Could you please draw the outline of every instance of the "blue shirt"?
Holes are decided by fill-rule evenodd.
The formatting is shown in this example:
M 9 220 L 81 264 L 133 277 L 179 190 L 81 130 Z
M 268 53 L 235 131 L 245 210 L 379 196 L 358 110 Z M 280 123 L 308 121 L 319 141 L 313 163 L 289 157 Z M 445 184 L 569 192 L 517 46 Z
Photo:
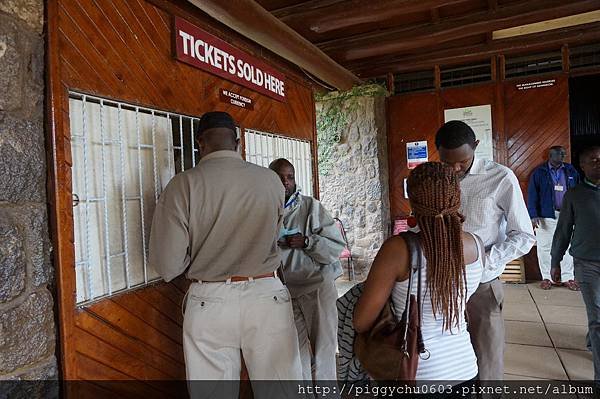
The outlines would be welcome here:
M 564 163 L 557 168 L 556 168 L 548 161 L 548 165 L 553 183 L 554 201 L 554 207 L 556 211 L 561 209 L 564 196 L 567 190 L 566 176 Z M 562 190 L 557 190 L 557 187 L 562 187 Z

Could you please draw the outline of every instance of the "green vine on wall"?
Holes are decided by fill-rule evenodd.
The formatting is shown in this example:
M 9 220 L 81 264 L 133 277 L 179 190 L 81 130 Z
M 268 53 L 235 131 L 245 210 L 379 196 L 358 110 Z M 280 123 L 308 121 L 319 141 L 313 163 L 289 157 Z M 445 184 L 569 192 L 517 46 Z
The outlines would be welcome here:
M 335 161 L 333 157 L 335 147 L 341 140 L 343 132 L 347 129 L 350 117 L 358 108 L 360 98 L 365 97 L 386 96 L 387 92 L 386 88 L 378 84 L 369 84 L 371 85 L 356 86 L 349 90 L 332 92 L 323 94 L 319 93 L 314 94 L 317 105 L 316 121 L 317 133 L 318 159 L 319 174 L 324 175 L 329 175 Z

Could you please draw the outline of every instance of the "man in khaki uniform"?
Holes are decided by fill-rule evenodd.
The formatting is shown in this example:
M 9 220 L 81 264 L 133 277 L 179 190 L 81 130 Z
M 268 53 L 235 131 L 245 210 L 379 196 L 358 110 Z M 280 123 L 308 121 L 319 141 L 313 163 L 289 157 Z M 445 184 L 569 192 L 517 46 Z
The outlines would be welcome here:
M 167 282 L 188 270 L 185 276 L 194 281 L 188 290 L 183 330 L 183 346 L 188 380 L 210 380 L 214 382 L 190 383 L 191 397 L 238 397 L 239 383 L 227 383 L 227 391 L 214 396 L 218 380 L 239 380 L 242 352 L 251 380 L 298 380 L 302 378 L 298 346 L 289 291 L 274 274 L 281 262 L 276 246 L 282 219 L 284 193 L 277 175 L 270 170 L 244 161 L 236 151 L 238 143 L 233 119 L 225 112 L 210 112 L 203 115 L 195 132 L 201 159 L 197 166 L 175 176 L 160 197 L 155 210 L 150 237 L 150 263 Z M 253 386 L 256 397 L 289 397 L 282 383 Z
M 331 381 L 336 379 L 337 322 L 338 318 L 336 305 L 337 293 L 334 280 L 342 274 L 339 256 L 345 245 L 339 229 L 332 218 L 319 201 L 314 198 L 300 194 L 300 189 L 296 187 L 294 166 L 285 159 L 277 159 L 270 164 L 270 168 L 278 174 L 285 188 L 285 200 L 283 230 L 280 234 L 279 244 L 283 261 L 283 273 L 291 295 L 300 349 L 303 377 L 304 381 L 311 381 L 313 367 L 315 381 Z

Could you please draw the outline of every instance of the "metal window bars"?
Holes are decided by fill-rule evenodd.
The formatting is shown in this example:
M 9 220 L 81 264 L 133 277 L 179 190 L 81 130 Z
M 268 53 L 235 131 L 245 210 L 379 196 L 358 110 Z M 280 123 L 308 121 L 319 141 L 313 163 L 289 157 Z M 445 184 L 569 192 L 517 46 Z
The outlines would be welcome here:
M 175 174 L 195 166 L 198 151 L 194 144 L 194 127 L 198 118 L 139 106 L 86 94 L 69 92 L 69 110 L 71 137 L 74 210 L 75 261 L 77 305 L 83 306 L 112 295 L 143 286 L 160 278 L 157 273 L 149 268 L 147 256 L 150 224 L 156 202 L 167 183 Z M 252 130 L 246 130 L 246 156 L 248 161 L 267 166 L 274 158 L 285 157 L 295 165 L 298 183 L 305 194 L 312 195 L 312 159 L 310 142 Z
M 143 107 L 70 91 L 69 109 L 71 134 L 73 184 L 74 212 L 77 304 L 81 306 L 117 293 L 142 286 L 159 279 L 158 273 L 148 267 L 147 251 L 150 223 L 156 202 L 162 190 L 175 173 L 195 166 L 197 151 L 194 147 L 193 128 L 198 118 Z
M 245 129 L 245 155 L 247 161 L 266 167 L 274 160 L 278 158 L 285 158 L 291 162 L 295 168 L 297 185 L 301 188 L 304 195 L 313 196 L 313 190 L 312 159 L 311 145 L 310 141 L 291 138 L 271 133 L 263 132 L 251 129 Z

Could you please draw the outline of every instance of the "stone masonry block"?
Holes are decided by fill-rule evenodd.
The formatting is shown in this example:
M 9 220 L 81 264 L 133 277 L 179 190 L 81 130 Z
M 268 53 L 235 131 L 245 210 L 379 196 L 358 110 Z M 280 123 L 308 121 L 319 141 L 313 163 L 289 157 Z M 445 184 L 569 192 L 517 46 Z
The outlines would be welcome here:
M 30 279 L 33 286 L 38 287 L 51 282 L 53 277 L 53 270 L 50 258 L 51 246 L 48 233 L 48 228 L 47 211 L 44 204 L 28 204 L 26 205 L 11 207 L 13 210 L 12 215 L 24 238 L 25 247 Z
M 19 368 L 36 363 L 53 355 L 55 350 L 55 338 L 52 297 L 48 291 L 44 289 L 33 293 L 21 304 L 14 308 L 3 311 L 0 315 L 0 374 L 9 373 Z
M 25 79 L 23 99 L 23 110 L 25 115 L 30 115 L 30 118 L 36 118 L 43 119 L 44 105 L 44 42 L 41 37 L 33 36 L 26 45 L 25 48 L 29 48 L 30 50 L 25 61 L 24 75 Z
M 20 206 L 6 206 L 0 207 L 0 303 L 4 303 L 22 292 L 26 285 L 25 280 L 29 275 L 30 284 L 35 287 L 39 287 L 53 281 L 53 270 L 50 258 L 51 246 L 48 233 L 48 224 L 46 208 L 44 204 L 28 204 Z
M 22 75 L 23 55 L 19 43 L 19 30 L 16 24 L 9 18 L 0 15 L 0 110 L 8 111 L 17 109 L 21 107 L 23 90 L 22 85 L 23 79 Z M 0 8 L 3 3 L 5 1 L 0 1 Z
M 20 372 L 15 374 L 2 383 L 2 387 L 8 398 L 15 399 L 30 399 L 34 398 L 55 399 L 59 399 L 59 386 L 57 362 L 55 356 L 54 355 L 29 368 L 26 368 Z
M 5 209 L 0 208 L 0 304 L 8 301 L 18 296 L 25 289 L 26 269 L 26 257 L 22 234 L 15 221 Z
M 13 379 L 16 380 L 56 380 L 58 377 L 58 369 L 56 357 L 53 354 L 52 356 L 14 376 Z
M 45 163 L 44 136 L 42 119 L 34 120 L 21 120 L 0 112 L 0 188 L 0 201 L 17 202 L 45 202 Z
M 43 29 L 44 7 L 44 0 L 2 0 L 0 3 L 0 10 L 22 21 L 37 34 L 41 36 Z

